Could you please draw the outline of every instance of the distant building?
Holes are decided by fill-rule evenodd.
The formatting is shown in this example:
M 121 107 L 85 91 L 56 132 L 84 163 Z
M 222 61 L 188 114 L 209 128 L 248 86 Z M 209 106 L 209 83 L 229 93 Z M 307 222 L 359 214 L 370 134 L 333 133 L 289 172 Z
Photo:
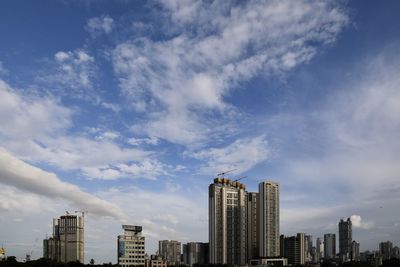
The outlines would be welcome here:
M 266 257 L 268 258 L 264 258 L 254 259 L 250 261 L 250 266 L 255 267 L 281 267 L 286 266 L 288 265 L 288 261 L 286 258 L 274 257 Z
M 163 260 L 163 258 L 161 256 L 157 255 L 151 255 L 150 261 L 149 263 L 149 267 L 165 267 L 169 266 L 167 265 L 167 261 Z
M 270 181 L 264 181 L 259 184 L 259 215 L 260 220 L 259 224 L 260 244 L 259 242 L 260 250 L 260 257 L 275 257 L 280 255 L 280 206 L 279 201 L 280 197 L 279 192 L 279 183 Z
M 211 264 L 245 265 L 247 261 L 247 193 L 244 185 L 226 178 L 216 178 L 213 183 L 209 185 L 209 256 Z
M 360 253 L 360 257 L 361 261 L 366 262 L 367 262 L 368 265 L 372 267 L 377 267 L 381 266 L 383 262 L 382 259 L 382 255 L 378 252 L 372 251 L 374 252 L 366 251 L 362 253 Z
M 288 264 L 293 265 L 305 265 L 306 251 L 305 244 L 306 246 L 305 238 L 305 234 L 303 233 L 299 233 L 295 236 L 287 237 L 281 235 L 280 239 L 281 245 L 281 257 L 287 258 L 287 260 Z
M 316 256 L 318 260 L 315 262 L 320 262 L 321 260 L 324 256 L 324 242 L 322 238 L 317 238 L 316 243 L 316 255 L 318 256 Z
M 392 254 L 393 245 L 392 242 L 388 241 L 384 242 L 381 242 L 379 245 L 380 252 L 383 258 L 383 260 L 387 260 L 391 258 Z
M 247 195 L 247 245 L 248 251 L 247 249 L 248 260 L 255 259 L 259 258 L 259 244 L 260 240 L 259 229 L 260 228 L 259 223 L 259 193 L 253 192 L 248 192 Z
M 312 258 L 313 252 L 312 247 L 313 249 L 312 235 L 304 235 L 305 249 L 305 263 L 309 263 L 312 262 L 313 259 Z
M 118 265 L 122 267 L 128 267 L 132 266 L 141 267 L 145 267 L 145 238 L 142 234 L 142 226 L 126 225 L 122 225 L 123 231 L 124 229 L 124 234 L 118 236 L 118 244 L 117 242 L 118 250 Z
M 340 258 L 342 261 L 346 261 L 350 259 L 351 247 L 353 239 L 352 238 L 352 223 L 350 218 L 348 218 L 345 222 L 342 218 L 340 221 L 338 225 L 339 229 L 339 252 Z
M 209 257 L 208 252 L 209 248 L 208 243 L 192 242 L 188 243 L 183 245 L 183 263 L 188 266 L 191 267 L 195 264 L 208 264 L 208 261 Z
M 392 253 L 392 258 L 396 258 L 399 259 L 400 257 L 400 251 L 399 247 L 395 246 L 394 248 L 393 246 Z
M 336 238 L 335 234 L 325 234 L 324 237 L 324 259 L 326 260 L 330 260 L 335 258 L 336 254 Z
M 352 241 L 351 249 L 351 253 L 350 258 L 352 261 L 360 261 L 360 244 L 355 241 Z
M 68 263 L 66 262 L 78 261 L 84 264 L 84 217 L 82 216 L 66 214 L 58 219 L 53 219 L 53 236 L 44 240 L 43 241 L 43 257 L 49 259 L 59 262 Z
M 177 266 L 181 264 L 181 254 L 182 250 L 180 241 L 170 240 L 161 240 L 163 241 L 159 241 L 159 248 L 158 255 L 160 255 L 163 259 L 167 261 L 168 266 L 174 265 Z

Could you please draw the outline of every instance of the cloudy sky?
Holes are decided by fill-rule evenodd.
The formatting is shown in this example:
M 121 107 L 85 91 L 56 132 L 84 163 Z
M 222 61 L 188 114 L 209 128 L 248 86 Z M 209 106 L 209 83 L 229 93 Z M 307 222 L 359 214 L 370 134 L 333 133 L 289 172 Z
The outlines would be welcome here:
M 42 256 L 42 239 L 51 234 L 52 218 L 77 210 L 87 210 L 85 236 L 86 262 L 93 258 L 98 262 L 116 262 L 116 236 L 122 232 L 121 223 L 143 225 L 148 253 L 155 253 L 158 239 L 173 239 L 183 241 L 208 241 L 208 186 L 217 173 L 231 169 L 230 178 L 248 177 L 242 180 L 250 191 L 256 191 L 259 182 L 268 179 L 281 182 L 281 232 L 288 235 L 303 231 L 319 238 L 325 233 L 336 232 L 339 219 L 353 216 L 354 239 L 361 243 L 361 250 L 376 249 L 380 241 L 390 240 L 400 246 L 400 220 L 398 210 L 400 191 L 400 23 L 398 1 L 210 1 L 178 0 L 121 1 L 13 1 L 0 2 L 0 242 L 7 250 L 7 254 L 22 258 L 28 252 L 35 258 Z

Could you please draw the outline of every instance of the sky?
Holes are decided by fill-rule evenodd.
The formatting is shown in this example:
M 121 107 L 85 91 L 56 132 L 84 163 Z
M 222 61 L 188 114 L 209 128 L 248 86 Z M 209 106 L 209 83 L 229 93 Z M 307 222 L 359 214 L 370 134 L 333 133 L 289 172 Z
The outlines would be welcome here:
M 184 242 L 208 241 L 208 186 L 218 173 L 234 169 L 227 176 L 233 179 L 241 178 L 248 191 L 256 191 L 261 181 L 272 180 L 280 183 L 281 233 L 287 235 L 304 232 L 320 238 L 325 233 L 337 233 L 339 219 L 351 217 L 353 222 L 353 238 L 360 243 L 361 250 L 377 249 L 379 242 L 389 240 L 400 246 L 400 221 L 398 210 L 400 195 L 400 22 L 398 1 L 213 1 L 173 0 L 125 1 L 63 0 L 32 1 L 10 0 L 0 2 L 0 242 L 10 255 L 23 258 L 30 253 L 34 259 L 42 256 L 42 240 L 52 234 L 52 218 L 80 210 L 85 210 L 85 262 L 117 262 L 116 240 L 123 224 L 142 225 L 146 239 L 146 252 L 156 253 L 158 240 L 171 239 Z

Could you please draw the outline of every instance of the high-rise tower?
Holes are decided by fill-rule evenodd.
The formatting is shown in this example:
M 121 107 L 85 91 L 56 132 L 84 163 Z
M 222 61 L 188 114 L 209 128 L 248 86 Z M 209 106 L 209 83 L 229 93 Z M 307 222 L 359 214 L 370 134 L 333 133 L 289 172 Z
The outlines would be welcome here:
M 57 219 L 53 219 L 53 237 L 44 240 L 43 245 L 44 258 L 51 259 L 58 262 L 63 262 L 65 263 L 73 261 L 78 261 L 84 264 L 84 217 L 82 216 L 72 215 L 67 213 L 67 214 Z
M 325 234 L 324 237 L 324 259 L 327 260 L 335 258 L 336 254 L 336 238 L 335 234 Z
M 209 187 L 209 255 L 211 264 L 245 265 L 247 262 L 246 252 L 247 252 L 246 236 L 247 226 L 247 193 L 244 185 L 226 178 L 216 178 Z
M 260 206 L 259 215 L 259 227 L 260 241 L 259 245 L 261 257 L 275 257 L 280 255 L 280 239 L 279 237 L 280 233 L 279 226 L 280 222 L 279 215 L 280 210 L 279 199 L 279 183 L 275 182 L 268 181 L 264 181 L 259 184 L 259 208 Z
M 339 229 L 339 253 L 341 257 L 342 260 L 346 260 L 350 259 L 351 248 L 353 239 L 352 238 L 352 223 L 350 218 L 348 218 L 345 222 L 342 218 L 340 221 L 338 225 Z

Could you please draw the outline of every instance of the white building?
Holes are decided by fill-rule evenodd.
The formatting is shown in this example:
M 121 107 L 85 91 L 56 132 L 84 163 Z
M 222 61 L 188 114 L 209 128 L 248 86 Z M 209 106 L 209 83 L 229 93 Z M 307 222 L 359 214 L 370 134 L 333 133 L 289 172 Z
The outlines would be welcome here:
M 122 267 L 131 267 L 129 266 L 145 267 L 145 237 L 141 236 L 142 230 L 142 226 L 127 225 L 123 225 L 124 234 L 118 236 L 118 265 Z

